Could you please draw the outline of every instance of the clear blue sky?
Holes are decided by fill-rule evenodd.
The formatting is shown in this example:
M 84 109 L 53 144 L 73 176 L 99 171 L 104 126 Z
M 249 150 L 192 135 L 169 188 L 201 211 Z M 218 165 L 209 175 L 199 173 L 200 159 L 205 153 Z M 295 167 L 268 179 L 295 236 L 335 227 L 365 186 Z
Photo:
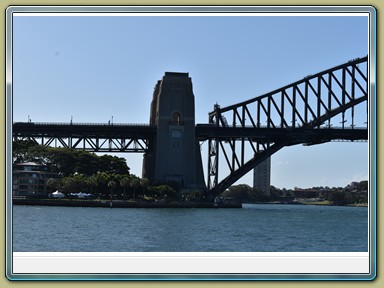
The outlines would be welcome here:
M 149 108 L 154 86 L 166 71 L 188 72 L 192 79 L 196 105 L 196 123 L 208 123 L 208 115 L 217 101 L 222 107 L 249 99 L 291 83 L 306 76 L 368 54 L 368 19 L 364 17 L 339 16 L 329 17 L 223 17 L 62 17 L 14 17 L 13 65 L 13 117 L 15 122 L 28 121 L 28 115 L 33 122 L 69 122 L 72 116 L 74 122 L 107 122 L 113 118 L 114 123 L 149 123 Z M 323 186 L 345 186 L 352 181 L 368 180 L 368 143 L 330 143 L 308 147 L 297 146 L 285 148 L 272 156 L 272 175 L 271 184 L 280 188 Z M 118 154 L 127 158 L 133 173 L 141 176 L 142 154 Z M 250 172 L 237 183 L 252 184 L 252 176 Z M 204 149 L 203 159 L 208 158 Z

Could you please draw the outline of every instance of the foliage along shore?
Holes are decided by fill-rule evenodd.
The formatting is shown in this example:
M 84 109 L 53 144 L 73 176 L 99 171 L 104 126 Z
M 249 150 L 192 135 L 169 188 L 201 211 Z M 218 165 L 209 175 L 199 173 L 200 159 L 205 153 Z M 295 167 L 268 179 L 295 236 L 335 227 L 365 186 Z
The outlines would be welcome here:
M 148 179 L 138 177 L 130 173 L 129 168 L 124 158 L 108 155 L 99 156 L 94 153 L 66 148 L 57 148 L 42 146 L 31 140 L 13 141 L 13 157 L 15 163 L 34 162 L 47 165 L 51 171 L 58 173 L 58 177 L 47 180 L 47 187 L 52 192 L 58 190 L 67 195 L 73 193 L 86 192 L 92 194 L 96 198 L 106 199 L 110 198 L 133 202 L 149 200 L 154 202 L 158 201 L 173 202 L 206 202 L 209 196 L 207 191 L 195 190 L 180 190 L 175 183 L 150 183 Z M 292 189 L 280 189 L 273 186 L 270 187 L 270 196 L 245 184 L 233 185 L 220 195 L 225 198 L 230 198 L 239 203 L 270 203 L 293 204 L 294 200 L 300 198 L 299 192 L 308 193 L 304 198 L 303 204 L 309 204 L 309 198 L 322 198 L 330 203 L 323 203 L 322 205 L 349 205 L 354 206 L 359 205 L 366 206 L 368 202 L 368 181 L 353 182 L 345 187 L 314 187 L 307 189 L 296 188 Z M 312 205 L 321 205 L 318 201 L 313 201 Z M 310 192 L 317 196 L 309 196 Z
M 345 204 L 341 204 L 332 202 L 325 200 L 327 201 L 300 201 L 290 202 L 282 201 L 262 202 L 254 202 L 242 203 L 245 204 L 268 204 L 272 205 L 276 204 L 293 205 L 306 205 L 325 206 L 339 206 L 358 207 L 368 207 L 368 203 L 363 203 Z

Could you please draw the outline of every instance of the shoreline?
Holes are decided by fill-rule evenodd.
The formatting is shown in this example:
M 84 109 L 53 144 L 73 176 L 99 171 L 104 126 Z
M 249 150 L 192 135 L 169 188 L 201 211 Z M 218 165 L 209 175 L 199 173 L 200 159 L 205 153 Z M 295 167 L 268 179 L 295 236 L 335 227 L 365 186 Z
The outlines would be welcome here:
M 84 199 L 80 200 L 76 199 L 13 199 L 13 205 L 45 206 L 75 207 L 92 207 L 115 208 L 217 208 L 215 209 L 224 208 L 242 208 L 242 203 L 224 203 L 216 204 L 218 203 L 198 202 L 133 202 L 117 200 L 96 200 Z
M 86 199 L 22 199 L 14 198 L 12 205 L 44 206 L 77 207 L 93 207 L 116 208 L 242 208 L 242 204 L 251 204 L 274 205 L 302 205 L 325 206 L 334 206 L 357 207 L 368 207 L 367 203 L 359 204 L 351 204 L 337 205 L 327 201 L 315 202 L 307 202 L 303 201 L 297 202 L 285 202 L 275 201 L 271 202 L 237 203 L 220 203 L 198 202 L 151 202 L 139 201 L 135 202 L 131 201 L 115 200 L 110 201 L 106 199 L 102 200 Z
M 316 202 L 312 201 L 304 202 L 306 201 L 290 202 L 285 202 L 276 201 L 272 202 L 263 202 L 245 203 L 242 204 L 256 204 L 277 205 L 305 205 L 324 206 L 336 206 L 355 207 L 368 207 L 368 205 L 367 203 L 347 204 L 336 204 L 326 201 L 322 201 Z

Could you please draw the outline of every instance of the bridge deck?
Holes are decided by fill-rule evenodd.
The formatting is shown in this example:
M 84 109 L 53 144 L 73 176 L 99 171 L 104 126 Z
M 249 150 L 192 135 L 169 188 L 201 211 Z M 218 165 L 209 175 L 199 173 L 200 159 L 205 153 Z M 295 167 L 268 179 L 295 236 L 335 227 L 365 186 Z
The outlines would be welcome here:
M 272 128 L 262 127 L 258 128 L 250 127 L 217 127 L 211 124 L 196 124 L 196 140 L 203 141 L 210 139 L 230 140 L 244 138 L 252 141 L 263 142 L 273 142 L 290 140 L 288 141 L 293 144 L 300 143 L 314 143 L 317 141 L 325 142 L 333 140 L 348 140 L 352 141 L 368 139 L 368 132 L 366 128 L 322 128 L 318 129 L 308 128 Z M 141 124 L 124 124 L 72 123 L 46 123 L 18 122 L 13 124 L 13 133 L 14 137 L 30 137 L 39 138 L 43 137 L 72 138 L 80 138 L 84 137 L 91 138 L 116 139 L 125 139 L 132 138 L 146 140 L 152 140 L 156 132 L 156 126 Z
M 364 140 L 368 140 L 368 132 L 366 128 L 322 128 L 318 129 L 299 127 L 301 128 L 269 128 L 265 127 L 255 128 L 251 126 L 247 127 L 216 127 L 211 124 L 198 124 L 196 127 L 196 137 L 201 141 L 212 139 L 217 139 L 227 141 L 235 139 L 245 138 L 252 141 L 263 142 L 271 142 L 288 141 L 293 144 L 304 143 L 313 143 L 318 141 L 325 142 L 333 140 L 350 140 L 348 141 Z
M 152 138 L 156 132 L 156 127 L 144 124 L 114 124 L 92 123 L 44 123 L 22 122 L 17 122 L 13 124 L 13 136 L 34 137 L 81 137 L 85 136 L 89 137 L 106 138 L 126 138 L 133 137 L 143 139 L 152 139 Z

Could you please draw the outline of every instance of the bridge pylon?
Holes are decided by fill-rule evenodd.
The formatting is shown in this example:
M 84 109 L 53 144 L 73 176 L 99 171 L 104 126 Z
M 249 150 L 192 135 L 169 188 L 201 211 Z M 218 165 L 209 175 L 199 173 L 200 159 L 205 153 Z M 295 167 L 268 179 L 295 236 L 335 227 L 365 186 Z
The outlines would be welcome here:
M 195 114 L 194 97 L 191 79 L 187 73 L 166 72 L 162 79 L 158 81 L 154 89 L 153 97 L 150 109 L 150 124 L 157 127 L 156 135 L 154 138 L 153 149 L 144 154 L 143 165 L 143 177 L 147 178 L 154 184 L 171 183 L 180 189 L 206 189 L 204 177 L 199 143 L 195 134 Z

